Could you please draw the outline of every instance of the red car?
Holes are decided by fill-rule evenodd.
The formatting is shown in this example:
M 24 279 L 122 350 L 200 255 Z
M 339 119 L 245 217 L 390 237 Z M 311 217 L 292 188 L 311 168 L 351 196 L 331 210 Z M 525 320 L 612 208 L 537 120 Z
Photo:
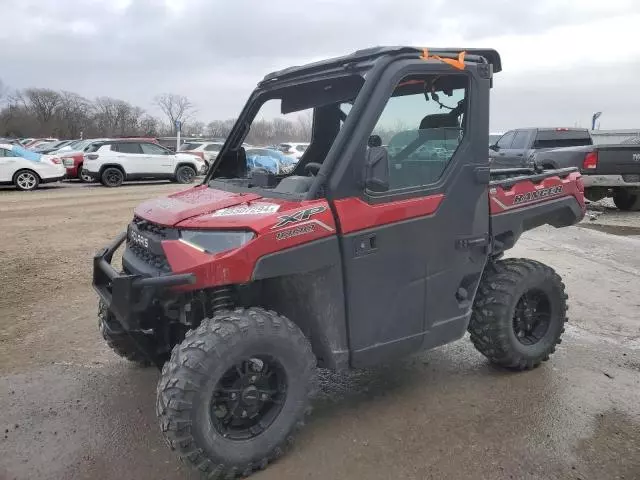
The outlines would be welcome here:
M 61 155 L 61 159 L 66 169 L 66 179 L 79 179 L 83 182 L 89 183 L 93 181 L 91 176 L 83 174 L 83 168 L 84 154 L 90 146 L 98 142 L 109 140 L 108 138 L 102 138 L 98 139 L 88 139 L 76 146 L 76 150 L 67 152 Z M 134 140 L 142 140 L 150 142 L 158 143 L 156 138 L 125 137 L 124 140 L 129 139 Z

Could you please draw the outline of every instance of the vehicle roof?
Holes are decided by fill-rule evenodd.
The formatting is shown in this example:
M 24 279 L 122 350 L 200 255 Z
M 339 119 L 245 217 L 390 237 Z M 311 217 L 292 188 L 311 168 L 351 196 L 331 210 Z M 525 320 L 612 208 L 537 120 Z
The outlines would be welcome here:
M 511 131 L 520 130 L 525 130 L 548 131 L 573 131 L 586 132 L 590 131 L 586 128 L 570 127 L 525 127 L 521 128 L 517 128 L 511 129 Z
M 356 51 L 348 55 L 328 59 L 299 66 L 294 66 L 281 70 L 270 73 L 264 77 L 263 82 L 266 82 L 287 77 L 292 77 L 338 67 L 342 65 L 356 63 L 369 60 L 374 61 L 384 56 L 390 56 L 414 53 L 421 56 L 424 51 L 424 48 L 405 46 L 380 46 Z M 463 48 L 428 48 L 429 55 L 438 55 L 444 57 L 457 57 L 459 53 L 464 51 L 468 54 L 465 61 L 487 62 L 493 65 L 493 71 L 496 73 L 502 71 L 500 55 L 495 49 Z

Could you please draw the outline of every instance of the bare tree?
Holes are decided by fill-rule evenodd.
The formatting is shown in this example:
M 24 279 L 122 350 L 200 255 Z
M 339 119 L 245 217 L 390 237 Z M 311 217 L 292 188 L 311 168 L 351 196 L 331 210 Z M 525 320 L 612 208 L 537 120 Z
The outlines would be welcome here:
M 313 115 L 312 110 L 307 110 L 299 114 L 297 123 L 298 131 L 298 140 L 308 142 L 311 140 L 313 121 Z
M 186 135 L 193 136 L 197 136 L 202 135 L 205 131 L 205 126 L 204 122 L 196 120 L 191 120 L 186 122 L 182 130 Z
M 215 137 L 226 138 L 229 134 L 235 123 L 236 119 L 229 119 L 224 121 L 220 120 L 216 120 L 212 121 L 208 124 L 206 128 L 207 132 L 210 136 Z
M 49 122 L 54 116 L 62 101 L 62 96 L 56 90 L 37 88 L 29 88 L 22 91 L 21 95 L 25 104 L 34 114 L 41 124 L 43 126 Z
M 144 135 L 151 136 L 155 136 L 159 135 L 159 120 L 147 114 L 143 117 L 141 119 L 139 124 L 141 132 Z
M 0 78 L 0 105 L 3 105 L 5 100 L 5 98 L 7 95 L 7 89 L 2 80 Z
M 61 101 L 60 105 L 57 110 L 58 123 L 57 132 L 61 137 L 78 138 L 89 122 L 92 111 L 92 106 L 90 101 L 83 97 L 72 92 L 64 91 L 60 93 Z
M 186 96 L 179 95 L 175 94 L 165 93 L 155 97 L 154 102 L 162 111 L 172 126 L 175 126 L 176 121 L 179 121 L 184 124 L 195 112 L 193 105 Z

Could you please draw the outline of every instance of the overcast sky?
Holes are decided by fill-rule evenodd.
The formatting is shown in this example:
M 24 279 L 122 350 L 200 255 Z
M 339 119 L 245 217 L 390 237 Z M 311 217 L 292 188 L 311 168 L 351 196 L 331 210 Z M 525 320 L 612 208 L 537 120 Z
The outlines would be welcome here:
M 602 109 L 601 128 L 640 128 L 640 38 L 640 1 L 636 0 L 447 0 L 322 0 L 221 1 L 207 0 L 0 0 L 0 79 L 13 89 L 33 86 L 69 90 L 91 98 L 104 95 L 125 99 L 156 114 L 151 100 L 155 94 L 165 92 L 187 95 L 198 108 L 201 121 L 235 117 L 256 82 L 273 70 L 376 45 L 457 46 L 493 47 L 502 54 L 504 71 L 496 76 L 491 109 L 493 132 L 515 127 L 546 125 L 588 126 L 592 112 Z

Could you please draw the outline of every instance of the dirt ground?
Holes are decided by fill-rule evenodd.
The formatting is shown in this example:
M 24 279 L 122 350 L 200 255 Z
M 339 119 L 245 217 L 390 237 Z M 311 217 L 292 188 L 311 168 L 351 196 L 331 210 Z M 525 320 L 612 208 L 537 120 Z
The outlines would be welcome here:
M 391 478 L 432 479 L 640 479 L 640 254 L 640 214 L 619 212 L 605 202 L 593 206 L 582 225 L 565 229 L 542 228 L 526 234 L 511 254 L 538 259 L 556 268 L 565 280 L 570 296 L 570 323 L 561 348 L 544 367 L 519 375 L 491 368 L 466 340 L 380 368 L 344 374 L 321 373 L 322 391 L 314 401 L 315 412 L 290 453 L 253 479 L 386 479 Z M 95 186 L 47 187 L 28 193 L 0 189 L 0 401 L 0 479 L 175 479 L 198 478 L 179 463 L 161 439 L 154 413 L 156 370 L 135 368 L 108 351 L 97 330 L 96 297 L 91 288 L 91 257 L 130 222 L 133 207 L 142 200 L 186 188 L 171 184 L 140 184 L 111 189 Z

